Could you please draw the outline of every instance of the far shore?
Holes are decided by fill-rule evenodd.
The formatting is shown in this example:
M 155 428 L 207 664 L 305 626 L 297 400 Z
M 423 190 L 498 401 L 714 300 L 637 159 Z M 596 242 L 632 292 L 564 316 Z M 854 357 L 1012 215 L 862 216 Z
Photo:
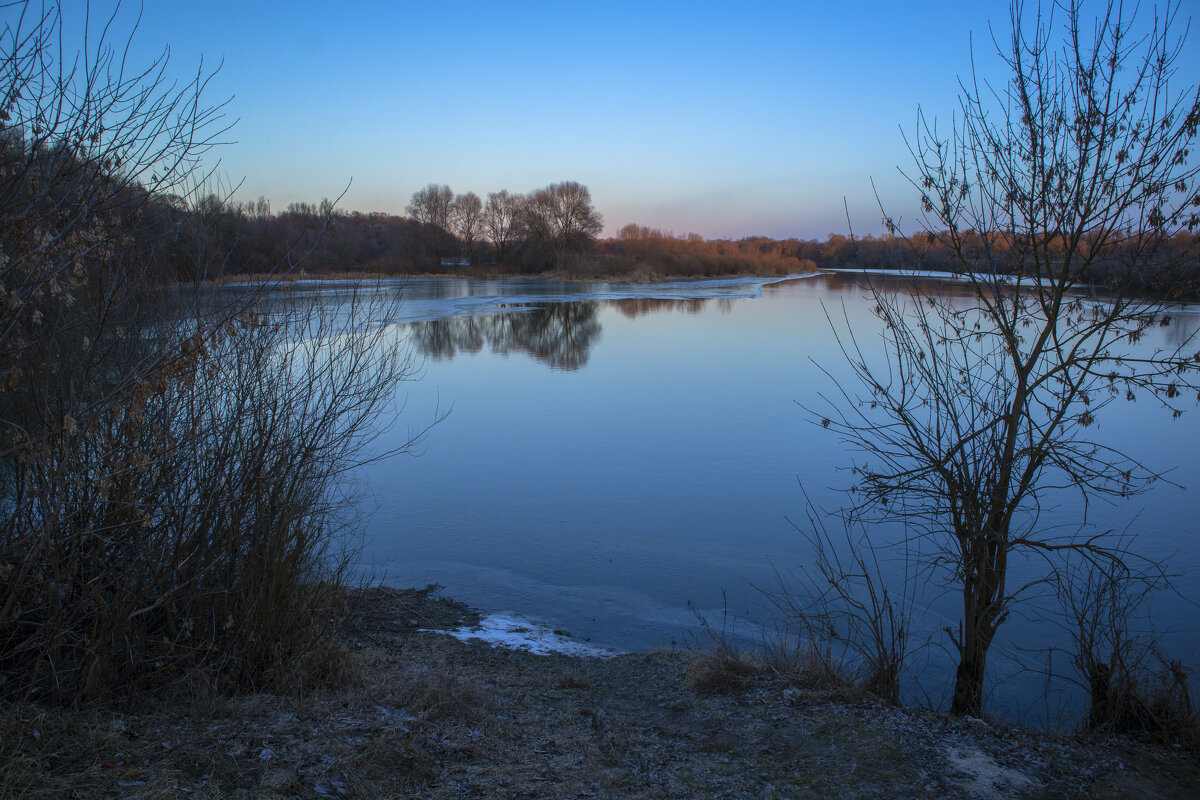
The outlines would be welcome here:
M 761 273 L 745 272 L 706 276 L 644 272 L 617 273 L 610 275 L 583 275 L 569 271 L 518 274 L 465 269 L 455 272 L 389 273 L 352 270 L 348 271 L 315 273 L 296 270 L 280 273 L 230 273 L 204 283 L 211 285 L 226 285 L 268 283 L 382 281 L 417 279 L 465 279 L 480 280 L 547 281 L 589 284 L 612 283 L 647 284 L 651 283 L 769 278 L 782 280 L 818 274 L 827 270 L 791 273 L 786 275 L 765 275 Z
M 917 270 L 901 267 L 894 268 L 843 266 L 839 267 L 822 267 L 812 271 L 773 275 L 757 272 L 742 272 L 713 275 L 659 273 L 651 270 L 615 273 L 606 275 L 586 274 L 571 270 L 558 270 L 539 273 L 522 273 L 496 272 L 478 268 L 467 268 L 454 272 L 421 272 L 389 273 L 353 270 L 334 272 L 308 272 L 297 270 L 279 273 L 231 273 L 201 283 L 207 286 L 230 286 L 264 284 L 341 283 L 444 279 L 562 282 L 582 285 L 615 284 L 649 285 L 663 283 L 764 279 L 774 282 L 824 275 L 854 274 L 916 278 L 960 282 L 970 282 L 972 277 L 939 270 Z M 1171 302 L 1186 306 L 1200 298 L 1199 289 L 1179 293 Z M 1109 295 L 1107 288 L 1081 283 L 1077 288 L 1079 292 L 1090 291 L 1100 296 Z M 1142 293 L 1135 291 L 1131 296 L 1153 297 L 1153 292 Z

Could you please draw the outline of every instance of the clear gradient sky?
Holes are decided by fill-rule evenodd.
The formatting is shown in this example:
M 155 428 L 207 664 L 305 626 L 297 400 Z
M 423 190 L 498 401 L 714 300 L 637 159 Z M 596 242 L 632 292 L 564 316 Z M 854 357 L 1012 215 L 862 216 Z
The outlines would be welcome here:
M 909 161 L 902 134 L 914 132 L 917 106 L 947 121 L 956 106 L 957 78 L 970 73 L 972 43 L 979 72 L 1004 80 L 990 41 L 989 19 L 1002 36 L 1009 26 L 1006 2 L 703 2 L 369 2 L 365 0 L 264 2 L 145 0 L 133 54 L 147 59 L 169 44 L 173 72 L 182 76 L 200 62 L 221 67 L 208 96 L 214 103 L 231 97 L 227 112 L 237 123 L 219 154 L 227 182 L 241 184 L 236 199 L 270 198 L 273 207 L 337 196 L 352 179 L 342 209 L 401 213 L 413 192 L 429 182 L 446 183 L 456 192 L 523 191 L 571 179 L 588 186 L 610 234 L 628 222 L 714 237 L 768 236 L 814 238 L 845 231 L 844 196 L 856 234 L 879 233 L 881 225 L 870 182 L 873 178 L 889 211 L 913 222 L 916 194 L 895 169 Z M 1200 36 L 1194 34 L 1186 68 L 1190 82 L 1200 77 Z M 65 0 L 66 17 L 82 17 L 83 0 Z M 138 5 L 126 2 L 117 26 L 137 18 Z M 1183 13 L 1200 19 L 1200 0 L 1185 0 Z M 94 16 L 112 4 L 92 0 Z

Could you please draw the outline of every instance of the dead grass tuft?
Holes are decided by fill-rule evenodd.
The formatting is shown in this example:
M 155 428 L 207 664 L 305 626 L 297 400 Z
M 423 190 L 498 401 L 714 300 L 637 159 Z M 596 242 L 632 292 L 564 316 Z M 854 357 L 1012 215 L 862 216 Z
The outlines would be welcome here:
M 578 671 L 575 671 L 562 674 L 556 684 L 556 688 L 563 689 L 587 689 L 593 686 L 592 681 Z
M 427 671 L 415 679 L 400 695 L 399 699 L 411 712 L 422 715 L 427 719 L 451 719 L 467 722 L 473 722 L 484 718 L 492 711 L 493 703 L 489 694 L 473 681 L 461 680 L 455 675 L 442 672 Z
M 689 663 L 687 673 L 690 686 L 697 691 L 704 693 L 730 693 L 744 690 L 754 677 L 767 671 L 765 663 L 758 657 L 749 653 L 736 651 L 727 647 L 697 653 Z

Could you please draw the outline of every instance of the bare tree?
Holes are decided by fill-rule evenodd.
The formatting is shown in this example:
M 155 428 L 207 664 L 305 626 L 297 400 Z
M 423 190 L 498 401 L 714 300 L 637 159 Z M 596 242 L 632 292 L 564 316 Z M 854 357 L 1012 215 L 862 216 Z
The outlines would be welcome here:
M 583 250 L 602 229 L 602 218 L 593 206 L 589 190 L 579 182 L 567 181 L 536 190 L 527 197 L 523 211 L 523 225 L 528 235 L 546 249 L 552 269 L 564 266 L 568 254 Z
M 448 185 L 431 184 L 413 193 L 410 203 L 406 207 L 406 212 L 417 221 L 446 231 L 450 231 L 452 206 L 455 196 Z
M 511 194 L 506 190 L 494 193 L 489 193 L 483 213 L 483 227 L 495 250 L 497 261 L 503 261 L 507 255 L 509 248 L 517 237 L 520 213 L 525 197 L 519 194 Z
M 842 346 L 862 388 L 843 388 L 820 420 L 864 456 L 853 468 L 858 483 L 852 511 L 859 520 L 904 520 L 917 538 L 931 568 L 962 596 L 962 616 L 956 629 L 946 628 L 959 657 L 950 711 L 957 714 L 981 714 L 988 652 L 996 633 L 1039 574 L 1014 586 L 1010 564 L 1043 565 L 1052 573 L 1066 563 L 1109 562 L 1128 557 L 1120 543 L 1100 535 L 1056 535 L 1038 526 L 1041 503 L 1048 493 L 1066 487 L 1088 500 L 1137 494 L 1157 476 L 1138 460 L 1095 443 L 1090 428 L 1112 400 L 1145 394 L 1178 416 L 1185 391 L 1195 391 L 1199 360 L 1194 339 L 1177 349 L 1148 352 L 1135 346 L 1147 328 L 1164 320 L 1180 264 L 1171 261 L 1168 239 L 1182 229 L 1194 234 L 1198 225 L 1197 161 L 1190 153 L 1200 122 L 1200 93 L 1194 85 L 1177 86 L 1176 64 L 1184 46 L 1174 4 L 1152 20 L 1134 19 L 1120 3 L 1109 3 L 1093 22 L 1073 1 L 1031 18 L 1021 2 L 1011 5 L 1011 34 L 996 47 L 1012 73 L 998 86 L 977 75 L 962 83 L 957 125 L 946 134 L 921 115 L 912 153 L 924 211 L 921 240 L 939 244 L 952 255 L 950 268 L 965 291 L 912 295 L 875 289 L 876 312 L 883 323 L 884 366 L 849 333 L 841 334 Z
M 431 184 L 413 194 L 410 202 L 406 207 L 407 213 L 423 225 L 428 249 L 436 265 L 446 253 L 454 251 L 450 241 L 451 211 L 454 195 L 448 185 Z
M 458 236 L 463 245 L 468 261 L 472 264 L 476 264 L 478 243 L 483 230 L 483 204 L 479 197 L 472 191 L 454 198 L 450 207 L 450 218 L 454 233 Z

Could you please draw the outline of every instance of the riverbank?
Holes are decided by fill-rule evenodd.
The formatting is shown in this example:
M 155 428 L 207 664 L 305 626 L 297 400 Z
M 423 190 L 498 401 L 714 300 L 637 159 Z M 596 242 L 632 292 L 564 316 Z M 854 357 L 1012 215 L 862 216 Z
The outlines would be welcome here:
M 79 712 L 52 711 L 28 704 L 0 709 L 0 797 L 156 798 L 479 797 L 761 798 L 808 797 L 1020 798 L 1029 797 L 1185 797 L 1200 793 L 1200 762 L 1179 750 L 1124 740 L 1035 733 L 1009 726 L 896 708 L 847 690 L 773 672 L 749 659 L 688 651 L 625 654 L 607 658 L 534 654 L 451 637 L 440 631 L 478 624 L 477 614 L 426 591 L 377 589 L 356 596 L 342 631 L 351 666 L 335 684 L 303 696 L 255 695 L 237 698 L 217 697 L 197 678 L 179 694 Z

